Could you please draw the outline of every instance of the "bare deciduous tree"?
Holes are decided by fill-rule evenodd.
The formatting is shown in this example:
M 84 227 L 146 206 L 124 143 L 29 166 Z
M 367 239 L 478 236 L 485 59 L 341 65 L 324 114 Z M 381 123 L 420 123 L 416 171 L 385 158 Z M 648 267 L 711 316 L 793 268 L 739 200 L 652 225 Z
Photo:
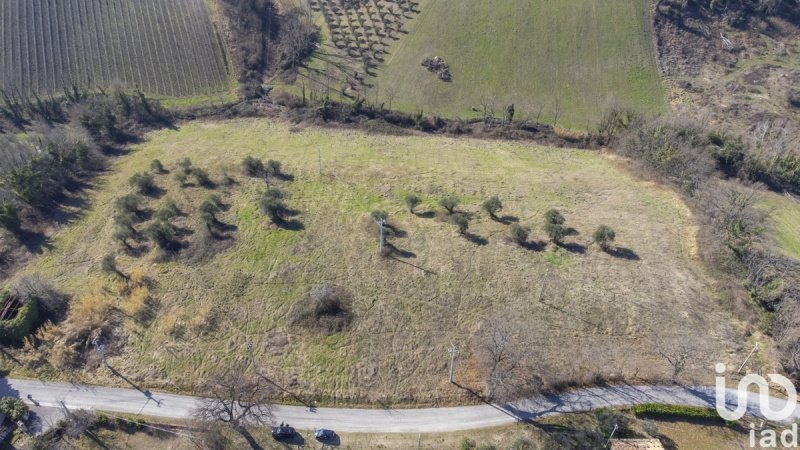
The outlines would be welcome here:
M 540 391 L 543 385 L 542 378 L 539 374 L 543 367 L 535 367 L 534 362 L 539 360 L 531 345 L 522 333 L 523 327 L 516 319 L 505 316 L 498 316 L 487 321 L 482 325 L 477 344 L 479 356 L 487 368 L 486 383 L 488 397 L 495 400 L 506 401 L 511 401 Z
M 273 419 L 273 406 L 271 402 L 275 395 L 274 387 L 261 377 L 257 376 L 255 372 L 246 361 L 239 361 L 229 368 L 212 374 L 201 387 L 200 392 L 207 397 L 194 411 L 194 417 L 201 422 L 220 422 L 228 424 L 238 431 L 242 431 L 246 425 L 258 425 L 265 426 L 271 424 Z

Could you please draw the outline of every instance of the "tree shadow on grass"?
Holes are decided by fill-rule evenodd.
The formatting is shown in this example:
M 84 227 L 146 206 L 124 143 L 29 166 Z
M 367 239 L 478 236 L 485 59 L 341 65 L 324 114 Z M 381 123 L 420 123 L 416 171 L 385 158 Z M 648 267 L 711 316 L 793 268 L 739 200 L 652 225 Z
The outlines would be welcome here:
M 519 245 L 529 251 L 542 251 L 546 249 L 547 243 L 543 241 L 530 241 L 523 243 Z
M 576 243 L 563 243 L 558 246 L 571 253 L 580 254 L 585 254 L 588 248 L 584 245 Z
M 423 212 L 414 212 L 413 214 L 418 217 L 421 218 L 429 219 L 434 218 L 436 214 L 435 211 L 425 211 Z
M 509 225 L 513 223 L 517 223 L 519 222 L 519 218 L 515 216 L 509 215 L 505 215 L 503 216 L 494 218 L 496 221 L 505 225 Z
M 50 238 L 42 233 L 23 230 L 20 230 L 17 235 L 18 239 L 26 249 L 29 252 L 35 254 L 42 254 L 46 248 L 46 250 L 52 250 L 53 246 Z
M 480 246 L 484 246 L 488 244 L 488 240 L 478 235 L 474 234 L 470 232 L 465 232 L 463 235 L 465 239 L 466 239 L 475 244 Z
M 390 243 L 385 244 L 389 250 L 391 255 L 395 255 L 402 258 L 416 258 L 416 254 L 412 252 L 398 248 L 394 244 Z
M 607 250 L 606 253 L 612 256 L 617 258 L 624 259 L 632 261 L 637 261 L 641 259 L 633 250 L 623 247 L 618 247 L 616 248 Z
M 274 224 L 280 228 L 292 231 L 301 231 L 305 229 L 304 224 L 300 221 L 296 219 L 292 219 L 288 220 L 280 220 Z

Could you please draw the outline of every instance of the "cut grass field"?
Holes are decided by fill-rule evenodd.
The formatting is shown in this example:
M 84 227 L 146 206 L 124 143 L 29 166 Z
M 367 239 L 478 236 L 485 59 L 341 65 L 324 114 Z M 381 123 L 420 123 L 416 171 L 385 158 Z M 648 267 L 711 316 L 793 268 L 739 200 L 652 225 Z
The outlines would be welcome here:
M 772 218 L 772 224 L 771 233 L 777 245 L 788 255 L 800 260 L 800 200 L 796 197 L 787 196 L 771 193 L 765 194 L 764 205 L 770 213 Z
M 709 283 L 695 253 L 695 237 L 688 209 L 672 191 L 637 179 L 619 167 L 619 162 L 596 152 L 542 147 L 529 144 L 422 136 L 381 136 L 350 130 L 296 128 L 286 123 L 252 119 L 221 122 L 194 122 L 151 134 L 128 155 L 120 158 L 90 191 L 91 209 L 52 239 L 52 250 L 33 261 L 21 274 L 39 273 L 75 296 L 98 282 L 109 288 L 118 281 L 100 271 L 101 257 L 116 250 L 120 269 L 127 274 L 138 268 L 152 279 L 153 304 L 147 321 L 121 318 L 106 347 L 110 364 L 134 382 L 154 387 L 191 391 L 196 381 L 246 355 L 245 343 L 254 341 L 256 363 L 295 393 L 326 403 L 443 404 L 471 401 L 471 397 L 447 383 L 447 347 L 453 342 L 461 346 L 457 377 L 462 384 L 481 391 L 485 365 L 476 358 L 476 335 L 486 319 L 508 315 L 525 323 L 525 338 L 540 355 L 538 362 L 547 381 L 592 382 L 596 376 L 654 379 L 669 374 L 658 348 L 690 342 L 697 352 L 687 374 L 711 382 L 713 362 L 736 358 L 738 334 L 730 316 L 711 297 Z M 201 227 L 197 207 L 209 193 L 216 193 L 229 208 L 218 216 L 237 231 L 207 259 L 191 261 L 192 245 L 173 261 L 157 262 L 154 251 L 139 257 L 125 255 L 112 239 L 114 199 L 130 192 L 128 179 L 158 157 L 171 172 L 187 156 L 219 182 L 226 167 L 237 183 L 212 189 L 180 187 L 172 175 L 155 175 L 164 197 L 146 200 L 148 208 L 155 210 L 170 196 L 186 215 L 175 222 L 196 233 Z M 351 292 L 356 322 L 348 332 L 325 336 L 287 326 L 287 314 L 294 302 L 322 283 L 333 283 Z M 278 182 L 288 195 L 287 204 L 298 211 L 296 229 L 275 228 L 257 207 L 265 182 L 239 174 L 239 164 L 245 156 L 279 160 L 295 180 Z M 481 201 L 498 194 L 505 206 L 500 215 L 533 227 L 533 240 L 543 241 L 543 212 L 557 207 L 580 235 L 568 238 L 565 248 L 526 249 L 507 242 L 508 227 L 479 211 Z M 391 224 L 404 232 L 392 241 L 404 253 L 394 258 L 380 258 L 370 210 L 388 210 Z M 452 192 L 462 199 L 458 210 L 473 216 L 468 240 L 439 218 L 437 199 Z M 609 255 L 589 244 L 591 233 L 602 223 L 617 230 L 618 256 Z M 84 381 L 124 385 L 123 381 L 98 368 L 97 363 L 78 368 Z M 402 199 L 406 192 L 417 192 L 424 200 L 417 216 L 408 212 Z
M 651 0 L 616 0 L 600 2 L 593 0 L 558 1 L 538 0 L 507 0 L 496 2 L 477 0 L 420 0 L 420 15 L 406 24 L 408 33 L 389 48 L 385 64 L 379 68 L 375 83 L 378 97 L 389 103 L 385 92 L 393 91 L 393 106 L 411 112 L 421 109 L 427 113 L 468 118 L 477 116 L 472 107 L 481 108 L 482 97 L 493 98 L 499 116 L 508 104 L 514 103 L 518 118 L 553 120 L 557 114 L 561 125 L 582 130 L 597 123 L 603 104 L 614 102 L 647 113 L 665 111 L 665 93 L 656 67 L 650 22 L 652 4 Z M 439 55 L 449 64 L 453 77 L 452 82 L 443 82 L 421 66 L 422 59 Z

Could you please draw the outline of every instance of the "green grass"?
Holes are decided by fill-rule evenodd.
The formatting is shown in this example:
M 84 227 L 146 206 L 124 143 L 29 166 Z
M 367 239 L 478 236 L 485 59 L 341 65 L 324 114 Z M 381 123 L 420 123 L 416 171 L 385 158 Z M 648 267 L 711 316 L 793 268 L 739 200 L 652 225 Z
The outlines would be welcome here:
M 561 1 L 539 0 L 509 0 L 489 2 L 484 0 L 421 0 L 421 15 L 407 24 L 409 33 L 390 48 L 385 67 L 380 68 L 376 83 L 379 97 L 385 97 L 386 90 L 397 89 L 394 104 L 397 108 L 412 112 L 420 108 L 426 112 L 449 116 L 474 117 L 471 107 L 480 107 L 482 97 L 494 98 L 499 115 L 507 104 L 515 103 L 518 117 L 553 119 L 560 108 L 559 124 L 582 130 L 596 122 L 605 103 L 614 102 L 634 108 L 644 113 L 665 111 L 665 92 L 656 68 L 650 24 L 651 0 L 583 0 Z M 425 56 L 442 56 L 450 65 L 454 80 L 449 83 L 440 81 L 420 65 Z
M 251 119 L 220 122 L 193 122 L 151 134 L 128 155 L 118 159 L 90 190 L 91 208 L 52 239 L 53 249 L 33 260 L 20 275 L 37 272 L 53 280 L 58 287 L 76 296 L 98 280 L 116 293 L 115 282 L 98 267 L 103 255 L 116 250 L 122 272 L 141 268 L 153 281 L 153 320 L 143 324 L 119 315 L 109 363 L 134 381 L 156 388 L 191 390 L 198 379 L 244 355 L 246 342 L 254 341 L 256 363 L 282 383 L 321 402 L 379 402 L 439 404 L 471 401 L 447 383 L 446 347 L 453 341 L 461 346 L 459 381 L 481 390 L 484 367 L 476 355 L 476 334 L 486 318 L 505 313 L 525 318 L 548 378 L 587 381 L 597 374 L 616 373 L 647 378 L 661 376 L 667 369 L 653 346 L 692 335 L 708 360 L 718 360 L 721 342 L 732 337 L 730 319 L 713 299 L 697 258 L 689 210 L 674 192 L 637 179 L 597 152 L 544 147 L 523 143 L 417 136 L 370 135 L 354 130 L 295 128 L 286 123 Z M 218 218 L 237 228 L 233 238 L 206 260 L 189 261 L 195 235 L 186 236 L 189 247 L 176 261 L 158 262 L 153 251 L 138 257 L 124 255 L 111 238 L 114 199 L 129 192 L 128 178 L 135 172 L 147 170 L 152 159 L 159 158 L 170 171 L 186 156 L 217 180 L 226 166 L 238 184 L 214 189 L 228 207 Z M 351 291 L 356 319 L 350 332 L 327 337 L 287 327 L 286 315 L 294 302 L 316 286 L 328 281 Z M 280 160 L 295 181 L 279 182 L 304 229 L 297 231 L 276 228 L 256 209 L 265 182 L 240 175 L 239 164 L 245 155 Z M 578 250 L 526 250 L 507 241 L 507 226 L 480 212 L 480 202 L 497 194 L 505 204 L 501 213 L 533 227 L 532 240 L 543 241 L 543 212 L 557 207 L 580 234 L 566 240 Z M 166 196 L 146 203 L 154 211 L 170 196 L 186 214 L 175 223 L 195 232 L 202 227 L 196 209 L 210 191 L 197 187 L 180 188 L 171 175 L 157 175 L 156 182 Z M 409 254 L 396 260 L 379 257 L 370 210 L 388 210 L 391 222 L 407 234 L 393 242 Z M 460 211 L 473 215 L 469 231 L 485 241 L 483 246 L 460 236 L 438 212 L 437 199 L 452 192 L 461 198 Z M 615 258 L 588 244 L 592 232 L 601 223 L 616 229 L 618 246 L 629 249 L 636 259 Z M 432 218 L 407 213 L 403 195 L 413 190 L 425 199 L 418 212 L 437 210 Z M 89 365 L 80 369 L 85 380 L 118 385 L 122 381 Z M 536 301 L 544 283 L 544 302 Z
M 764 201 L 765 207 L 771 212 L 772 220 L 772 224 L 771 233 L 777 245 L 788 255 L 800 260 L 800 202 L 796 198 L 792 198 L 771 193 L 768 193 Z

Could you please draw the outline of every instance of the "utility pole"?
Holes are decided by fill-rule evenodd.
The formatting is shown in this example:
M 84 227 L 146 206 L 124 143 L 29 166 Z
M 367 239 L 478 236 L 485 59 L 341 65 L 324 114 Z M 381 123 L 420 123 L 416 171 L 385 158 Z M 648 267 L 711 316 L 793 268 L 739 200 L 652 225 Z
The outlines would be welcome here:
M 385 239 L 384 236 L 384 227 L 386 222 L 385 219 L 380 219 L 381 220 L 377 221 L 378 224 L 380 229 L 379 238 L 379 255 L 383 255 Z
M 753 349 L 748 355 L 744 361 L 739 368 L 737 372 L 737 373 L 741 373 L 742 370 L 750 358 L 753 354 L 758 348 L 758 343 L 756 343 Z
M 248 341 L 246 345 L 246 348 L 252 364 L 254 364 L 253 365 L 255 369 L 255 363 L 253 354 L 254 346 L 253 342 L 252 341 Z
M 449 377 L 449 381 L 452 385 L 454 382 L 454 373 L 456 356 L 458 355 L 458 348 L 452 343 L 448 351 L 449 351 L 451 357 L 450 366 Z
M 95 336 L 92 342 L 97 352 L 100 357 L 102 362 L 105 367 L 109 368 L 104 352 L 104 344 L 100 342 L 100 338 L 99 336 Z
M 618 429 L 618 424 L 614 424 L 614 427 L 606 443 L 605 447 L 608 447 L 610 443 L 610 441 L 613 437 L 613 436 Z

